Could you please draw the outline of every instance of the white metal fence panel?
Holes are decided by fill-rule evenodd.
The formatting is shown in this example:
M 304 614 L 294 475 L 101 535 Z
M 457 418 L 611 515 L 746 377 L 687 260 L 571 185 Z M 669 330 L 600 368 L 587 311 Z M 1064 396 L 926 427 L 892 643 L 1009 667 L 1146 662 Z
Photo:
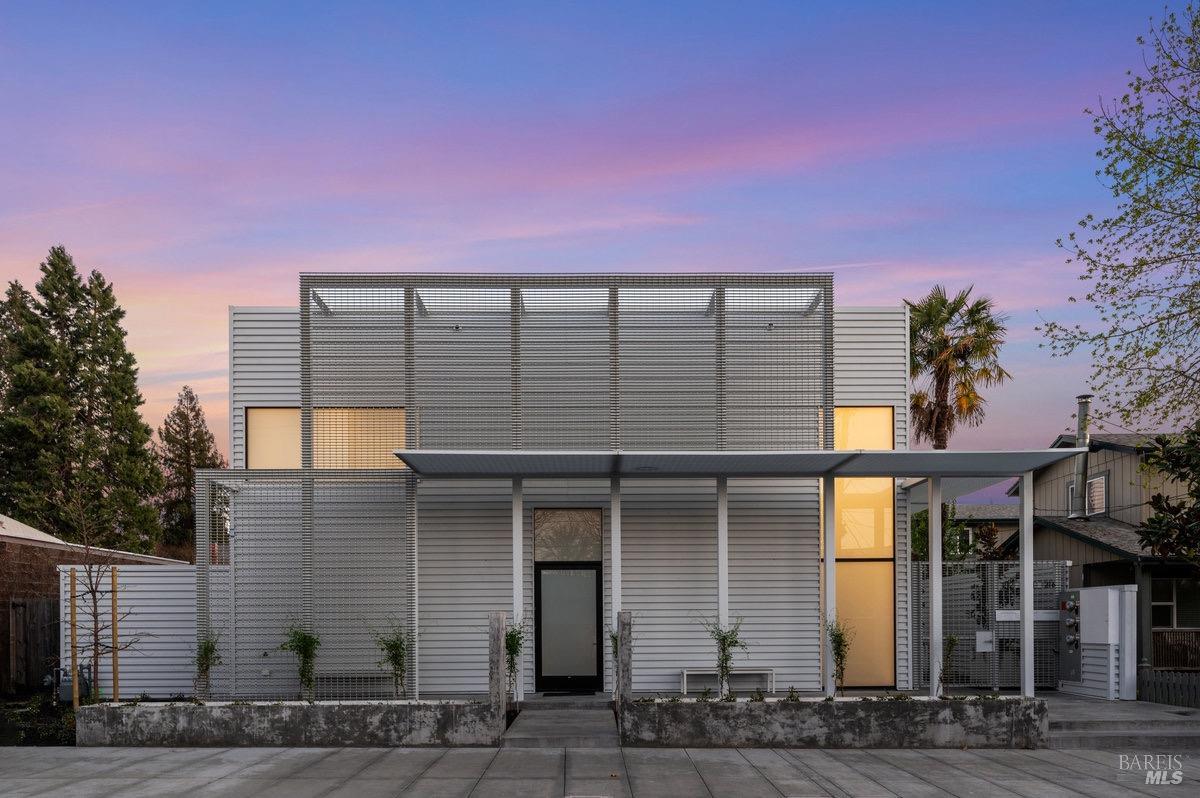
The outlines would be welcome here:
M 117 606 L 119 651 L 119 686 L 122 699 L 131 699 L 143 694 L 156 698 L 193 694 L 196 639 L 195 626 L 196 599 L 194 566 L 188 565 L 117 565 Z M 75 566 L 78 646 L 81 666 L 91 666 L 95 629 L 105 653 L 111 640 L 111 584 L 108 566 L 60 565 L 59 569 L 61 612 L 61 662 L 68 669 L 70 661 L 70 569 Z M 98 685 L 103 698 L 112 696 L 111 654 L 100 656 Z M 93 575 L 89 581 L 87 571 L 90 567 Z

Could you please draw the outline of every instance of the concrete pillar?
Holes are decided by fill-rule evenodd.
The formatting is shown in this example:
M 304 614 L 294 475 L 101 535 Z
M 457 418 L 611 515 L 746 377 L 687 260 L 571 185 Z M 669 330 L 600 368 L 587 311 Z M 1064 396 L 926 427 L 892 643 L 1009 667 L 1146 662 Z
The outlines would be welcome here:
M 836 517 L 834 493 L 835 478 L 831 475 L 824 475 L 822 483 L 823 509 L 823 540 L 824 558 L 823 562 L 824 610 L 824 627 L 822 631 L 822 638 L 824 689 L 826 695 L 833 696 L 836 690 L 832 652 L 829 639 L 829 626 L 837 621 L 836 595 Z
M 500 729 L 502 733 L 507 705 L 507 697 L 504 648 L 505 624 L 505 613 L 501 611 L 494 611 L 489 614 L 489 702 L 494 712 L 499 716 L 501 725 Z
M 524 560 L 523 549 L 523 479 L 514 477 L 512 484 L 512 591 L 513 608 L 512 612 L 513 624 L 519 626 L 524 623 L 523 610 L 523 564 Z M 518 701 L 523 700 L 523 654 L 517 656 L 517 669 L 514 692 L 514 699 Z
M 942 572 L 943 568 L 942 549 L 943 536 L 942 521 L 942 493 L 940 477 L 931 477 L 927 480 L 928 488 L 928 526 L 929 598 L 929 628 L 930 632 L 929 649 L 929 696 L 936 698 L 940 693 L 943 650 L 942 597 Z
M 716 481 L 717 497 L 717 576 L 718 598 L 718 622 L 723 628 L 729 625 L 729 577 L 728 532 L 728 486 L 726 477 L 718 477 Z
M 617 669 L 618 689 L 618 701 L 632 701 L 632 619 L 630 611 L 621 611 L 618 615 L 618 665 Z
M 1033 583 L 1033 518 L 1034 514 L 1033 471 L 1027 471 L 1020 476 L 1020 526 L 1019 530 L 1020 584 L 1020 604 L 1021 612 L 1020 645 L 1021 660 L 1020 679 L 1022 696 L 1033 697 L 1035 693 L 1034 666 L 1034 606 Z

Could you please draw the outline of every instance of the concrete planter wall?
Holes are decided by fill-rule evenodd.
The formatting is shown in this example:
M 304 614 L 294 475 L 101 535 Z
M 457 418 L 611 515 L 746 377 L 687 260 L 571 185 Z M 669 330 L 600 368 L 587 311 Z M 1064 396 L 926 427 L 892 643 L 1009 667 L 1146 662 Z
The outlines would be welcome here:
M 358 702 L 328 703 L 283 702 L 271 703 L 152 704 L 106 704 L 81 707 L 76 716 L 76 742 L 82 746 L 418 746 L 497 746 L 506 725 L 502 708 L 499 712 L 489 703 L 442 702 L 380 703 Z
M 678 747 L 755 747 L 759 746 L 845 748 L 1035 748 L 1044 746 L 1048 732 L 1048 717 L 1045 702 L 1039 699 L 864 701 L 851 699 L 834 701 L 708 702 L 684 701 L 620 702 L 619 728 L 622 745 Z

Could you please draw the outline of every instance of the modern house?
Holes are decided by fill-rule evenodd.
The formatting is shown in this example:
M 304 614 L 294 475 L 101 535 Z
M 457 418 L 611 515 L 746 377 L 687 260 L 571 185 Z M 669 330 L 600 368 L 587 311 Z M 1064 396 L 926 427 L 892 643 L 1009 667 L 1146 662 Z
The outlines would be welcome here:
M 612 689 L 610 635 L 619 609 L 634 613 L 633 690 L 675 693 L 686 669 L 697 687 L 710 684 L 715 649 L 701 621 L 744 622 L 735 687 L 831 691 L 833 677 L 823 629 L 835 617 L 855 628 L 847 685 L 908 689 L 914 684 L 907 496 L 897 480 L 926 477 L 933 504 L 940 502 L 940 479 L 1023 477 L 1074 455 L 1074 449 L 974 453 L 908 451 L 907 317 L 905 307 L 835 307 L 831 275 L 516 275 L 303 274 L 298 308 L 230 308 L 231 469 L 201 472 L 198 492 L 197 629 L 216 638 L 223 656 L 209 692 L 252 699 L 295 696 L 295 661 L 278 647 L 289 624 L 297 624 L 318 634 L 317 698 L 392 696 L 392 678 L 380 669 L 376 637 L 389 628 L 408 630 L 414 647 L 407 694 L 426 697 L 480 694 L 487 690 L 487 612 L 503 608 L 527 632 L 516 692 Z M 1022 688 L 1032 693 L 1032 549 L 1022 549 Z M 934 690 L 942 642 L 939 600 L 929 622 Z M 1032 504 L 1024 503 L 1025 533 L 1031 530 Z M 940 592 L 939 567 L 929 587 Z
M 1141 666 L 1170 669 L 1200 669 L 1200 581 L 1190 564 L 1161 559 L 1142 547 L 1137 527 L 1151 516 L 1149 500 L 1154 493 L 1173 494 L 1172 484 L 1146 467 L 1145 456 L 1154 435 L 1134 433 L 1085 433 L 1086 453 L 1035 472 L 1033 490 L 1035 510 L 1033 547 L 1035 558 L 1070 560 L 1072 586 L 1138 584 L 1139 608 L 1138 660 Z M 1076 447 L 1077 435 L 1060 435 L 1051 445 L 1056 448 Z M 1087 422 L 1091 396 L 1080 396 L 1078 416 Z M 1077 500 L 1075 486 L 1081 480 L 1086 488 Z M 1009 539 L 1005 549 L 1015 553 L 1018 542 Z M 1016 485 L 1009 493 L 1018 494 Z

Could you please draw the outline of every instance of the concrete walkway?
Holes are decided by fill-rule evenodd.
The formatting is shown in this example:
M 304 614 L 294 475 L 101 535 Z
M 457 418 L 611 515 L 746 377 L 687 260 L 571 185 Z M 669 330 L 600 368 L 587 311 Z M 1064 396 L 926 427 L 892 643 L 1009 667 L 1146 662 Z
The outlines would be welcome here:
M 1117 798 L 1132 795 L 1200 795 L 1200 752 L 1179 753 L 1183 782 L 1177 785 L 1147 785 L 1143 772 L 1121 771 L 1118 752 L 1077 750 L 1002 751 L 920 750 L 625 749 L 609 748 L 391 749 L 230 749 L 0 748 L 0 794 L 7 796 L 241 796 L 347 796 L 357 798 L 384 796 L 599 796 L 738 798 L 797 796 L 997 796 Z

